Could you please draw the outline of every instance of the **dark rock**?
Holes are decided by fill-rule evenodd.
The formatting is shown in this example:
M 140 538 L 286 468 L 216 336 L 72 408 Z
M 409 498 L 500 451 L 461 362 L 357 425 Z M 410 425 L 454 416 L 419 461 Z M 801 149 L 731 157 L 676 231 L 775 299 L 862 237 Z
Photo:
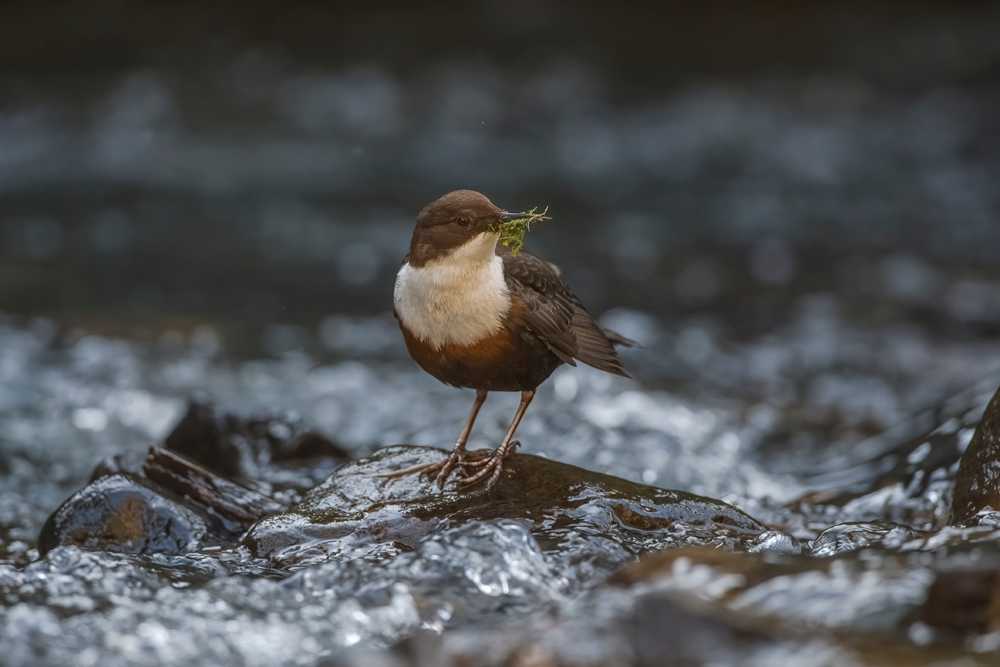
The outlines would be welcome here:
M 181 553 L 195 549 L 209 532 L 209 522 L 177 497 L 134 474 L 118 473 L 101 477 L 72 496 L 48 518 L 39 537 L 39 550 L 43 554 L 58 546 L 74 545 L 88 549 L 128 553 Z
M 185 553 L 207 543 L 232 543 L 249 526 L 263 517 L 285 509 L 287 505 L 225 478 L 178 454 L 154 446 L 139 466 L 131 457 L 114 457 L 102 462 L 97 471 L 108 470 L 74 495 L 49 517 L 39 538 L 39 548 L 43 554 L 59 545 L 77 545 L 88 549 L 133 553 Z
M 305 465 L 317 460 L 332 459 L 345 462 L 349 459 L 349 455 L 338 445 L 318 434 L 311 432 L 304 432 L 292 438 L 276 442 L 272 450 L 271 461 L 294 465 Z
M 245 528 L 264 517 L 286 509 L 285 505 L 272 498 L 228 480 L 176 453 L 157 447 L 152 447 L 141 470 L 147 478 L 165 489 L 184 497 L 228 521 L 235 523 L 238 528 Z
M 624 630 L 635 655 L 636 663 L 642 667 L 679 667 L 704 664 L 706 656 L 728 655 L 734 656 L 747 651 L 752 642 L 761 640 L 765 637 L 752 630 L 739 627 L 713 613 L 705 604 L 702 610 L 690 600 L 682 601 L 667 593 L 654 593 L 638 599 L 635 609 Z
M 440 460 L 445 454 L 439 449 L 395 445 L 343 466 L 335 475 L 309 493 L 289 512 L 266 518 L 251 529 L 244 541 L 253 554 L 279 564 L 294 564 L 341 554 L 393 554 L 408 550 L 440 526 L 476 520 L 513 519 L 529 521 L 536 539 L 543 550 L 557 550 L 572 534 L 597 535 L 612 539 L 634 554 L 678 545 L 705 544 L 741 549 L 767 529 L 752 518 L 721 501 L 638 484 L 539 457 L 517 454 L 509 457 L 499 482 L 489 494 L 475 488 L 460 491 L 450 484 L 443 492 L 418 473 L 389 478 L 385 474 Z
M 919 613 L 919 620 L 929 627 L 953 635 L 977 634 L 996 630 L 1000 625 L 1000 570 L 960 570 L 939 572 L 929 589 L 926 601 Z
M 970 443 L 963 455 L 957 472 L 952 507 L 952 522 L 959 525 L 967 525 L 973 523 L 976 515 L 982 510 L 987 509 L 1000 510 L 1000 390 L 998 390 L 989 403 Z
M 254 479 L 260 477 L 262 469 L 272 462 L 281 462 L 284 466 L 310 465 L 321 459 L 331 459 L 339 463 L 347 461 L 349 457 L 338 445 L 317 434 L 307 431 L 301 422 L 282 416 L 267 416 L 249 419 L 244 419 L 230 414 L 218 413 L 211 407 L 200 403 L 191 402 L 185 415 L 165 441 L 167 447 L 225 475 Z
M 167 448 L 180 453 L 214 470 L 227 474 L 235 474 L 240 472 L 240 453 L 236 445 L 228 441 L 226 435 L 229 431 L 226 416 L 218 417 L 210 406 L 190 401 L 187 411 L 181 420 L 163 442 Z

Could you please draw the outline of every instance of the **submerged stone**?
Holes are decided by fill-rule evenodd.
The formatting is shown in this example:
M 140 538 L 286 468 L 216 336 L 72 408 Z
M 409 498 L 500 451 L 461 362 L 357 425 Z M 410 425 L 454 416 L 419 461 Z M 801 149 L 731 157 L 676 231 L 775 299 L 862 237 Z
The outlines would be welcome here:
M 976 515 L 983 510 L 1000 510 L 1000 390 L 998 390 L 989 403 L 970 443 L 962 457 L 956 476 L 952 507 L 953 523 L 960 525 L 967 525 L 974 522 Z
M 995 631 L 1000 627 L 1000 571 L 988 569 L 984 570 L 963 570 L 939 572 L 928 591 L 927 599 L 919 614 L 919 620 L 929 627 L 941 631 L 965 634 Z
M 658 592 L 638 598 L 631 617 L 624 625 L 625 632 L 639 665 L 643 667 L 672 667 L 676 665 L 699 665 L 707 654 L 725 651 L 735 656 L 752 650 L 752 645 L 765 638 L 752 627 L 743 627 L 704 604 L 698 604 L 667 592 Z
M 303 497 L 289 512 L 265 518 L 251 529 L 243 541 L 253 554 L 280 566 L 304 563 L 336 556 L 393 555 L 415 548 L 422 539 L 441 528 L 463 522 L 511 519 L 527 522 L 543 551 L 558 551 L 565 543 L 592 536 L 612 539 L 633 555 L 671 546 L 712 545 L 744 550 L 767 528 L 739 510 L 718 500 L 642 485 L 536 456 L 515 454 L 508 459 L 498 484 L 487 494 L 477 487 L 459 490 L 451 483 L 442 492 L 420 473 L 390 476 L 394 472 L 439 461 L 446 454 L 439 449 L 396 445 L 350 463 Z
M 609 579 L 610 584 L 636 591 L 649 589 L 675 592 L 682 599 L 708 605 L 708 612 L 740 627 L 764 632 L 813 631 L 820 628 L 902 638 L 913 614 L 923 605 L 934 576 L 933 570 L 909 563 L 907 554 L 881 554 L 877 557 L 863 558 L 841 555 L 831 558 L 818 558 L 809 555 L 759 554 L 738 554 L 719 549 L 694 548 L 664 550 L 625 566 Z

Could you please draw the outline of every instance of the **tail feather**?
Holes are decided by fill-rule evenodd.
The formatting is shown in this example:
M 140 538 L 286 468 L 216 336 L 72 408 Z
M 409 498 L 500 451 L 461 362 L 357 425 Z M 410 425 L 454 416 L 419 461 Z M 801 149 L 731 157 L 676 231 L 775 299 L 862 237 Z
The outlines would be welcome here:
M 639 343 L 620 334 L 610 329 L 601 329 L 607 339 L 615 346 L 632 347 L 643 347 Z
M 601 329 L 581 307 L 574 314 L 574 330 L 577 346 L 575 357 L 584 363 L 600 370 L 613 374 L 625 377 L 632 377 L 625 369 L 622 362 L 615 349 L 614 345 L 634 345 L 634 342 L 616 333 Z

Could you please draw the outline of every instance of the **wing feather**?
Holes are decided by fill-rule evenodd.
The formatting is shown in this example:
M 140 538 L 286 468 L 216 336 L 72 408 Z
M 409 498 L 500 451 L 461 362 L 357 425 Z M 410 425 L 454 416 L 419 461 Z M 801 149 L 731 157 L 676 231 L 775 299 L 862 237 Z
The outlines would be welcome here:
M 600 328 L 561 278 L 555 266 L 525 252 L 521 252 L 515 258 L 506 253 L 503 257 L 505 277 L 509 290 L 521 300 L 525 307 L 524 315 L 529 329 L 563 362 L 576 366 L 574 359 L 609 373 L 629 377 L 615 349 L 614 344 L 631 344 L 629 340 L 613 332 L 606 332 Z

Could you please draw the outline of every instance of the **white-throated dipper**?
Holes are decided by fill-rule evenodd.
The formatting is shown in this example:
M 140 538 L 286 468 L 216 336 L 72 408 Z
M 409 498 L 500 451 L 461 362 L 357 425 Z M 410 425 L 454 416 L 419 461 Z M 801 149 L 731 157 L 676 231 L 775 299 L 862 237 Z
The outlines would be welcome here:
M 527 217 L 531 214 L 504 212 L 479 192 L 458 189 L 425 206 L 417 218 L 408 253 L 396 278 L 393 307 L 411 357 L 427 372 L 445 384 L 477 390 L 475 403 L 450 456 L 440 463 L 401 472 L 439 470 L 435 480 L 440 488 L 456 466 L 464 472 L 459 484 L 468 485 L 486 479 L 487 491 L 497 482 L 505 458 L 518 444 L 512 438 L 537 388 L 563 362 L 575 366 L 577 360 L 612 374 L 629 377 L 613 345 L 629 345 L 633 342 L 597 325 L 562 279 L 557 267 L 525 252 L 514 254 L 500 242 L 499 224 Z M 490 391 L 521 391 L 521 401 L 504 440 L 495 450 L 466 451 L 466 444 L 478 412 Z

